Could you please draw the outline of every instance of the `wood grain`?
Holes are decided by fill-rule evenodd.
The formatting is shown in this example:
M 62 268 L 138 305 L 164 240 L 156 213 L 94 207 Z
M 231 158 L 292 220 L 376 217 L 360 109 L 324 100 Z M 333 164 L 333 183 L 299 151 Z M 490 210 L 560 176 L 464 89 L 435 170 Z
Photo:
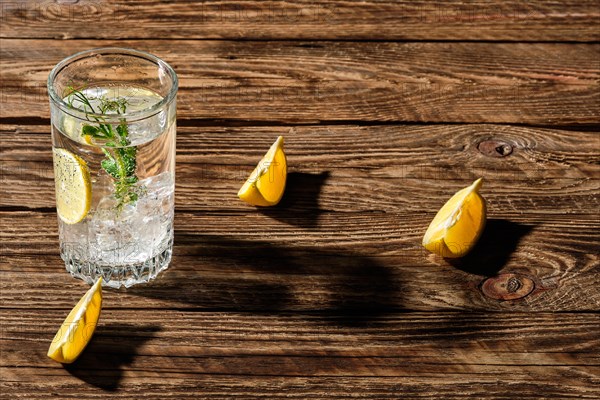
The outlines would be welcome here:
M 178 113 L 180 119 L 223 120 L 236 122 L 303 123 L 362 121 L 367 122 L 487 122 L 550 125 L 597 124 L 600 101 L 600 69 L 597 61 L 600 54 L 600 44 L 516 43 L 434 43 L 288 42 L 214 41 L 132 40 L 126 46 L 148 51 L 162 57 L 174 67 L 180 78 Z M 3 110 L 1 118 L 49 117 L 45 85 L 48 73 L 57 62 L 79 50 L 99 47 L 97 40 L 58 41 L 1 39 L 0 45 Z M 119 41 L 104 41 L 102 46 L 121 45 Z
M 49 398 L 132 399 L 483 399 L 600 399 L 600 74 L 599 13 L 597 0 L 468 1 L 275 1 L 102 1 L 0 1 L 0 399 L 40 400 Z M 103 46 L 132 47 L 154 53 L 173 65 L 179 76 L 175 245 L 172 266 L 151 283 L 125 290 L 105 290 L 103 311 L 96 334 L 76 364 L 62 367 L 46 357 L 50 339 L 88 286 L 68 275 L 59 256 L 46 85 L 47 74 L 58 61 L 78 51 Z M 471 254 L 461 260 L 447 261 L 422 250 L 421 238 L 434 213 L 450 195 L 482 175 L 489 212 L 486 230 Z M 285 197 L 276 208 L 258 210 L 237 200 L 236 191 L 277 135 L 285 135 L 290 174 Z
M 184 2 L 140 1 L 83 1 L 77 2 L 2 2 L 2 37 L 19 38 L 76 39 L 140 39 L 168 38 L 175 39 L 241 39 L 280 40 L 284 39 L 371 40 L 469 40 L 538 41 L 598 41 L 600 35 L 596 27 L 599 15 L 597 1 L 564 1 L 532 0 L 525 3 L 516 1 L 473 1 L 455 2 L 433 1 L 372 1 L 352 2 L 342 1 L 316 2 L 308 0 L 294 1 L 189 1 Z
M 598 395 L 595 391 L 594 383 L 574 383 L 570 380 L 564 384 L 546 381 L 539 383 L 538 374 L 530 374 L 537 380 L 523 379 L 495 379 L 489 374 L 484 378 L 478 380 L 476 376 L 469 378 L 440 380 L 441 376 L 424 374 L 420 377 L 403 379 L 396 377 L 317 377 L 303 376 L 283 378 L 273 377 L 260 377 L 254 378 L 199 374 L 192 379 L 187 377 L 176 379 L 170 378 L 167 384 L 158 377 L 145 379 L 139 378 L 134 373 L 128 380 L 129 388 L 110 391 L 111 397 L 118 399 L 195 399 L 199 397 L 211 399 L 229 399 L 233 397 L 241 397 L 247 399 L 262 399 L 266 396 L 271 399 L 397 399 L 400 392 L 405 399 L 430 399 L 434 398 L 457 399 L 487 398 L 500 399 L 512 399 L 515 395 L 523 399 L 557 398 L 566 399 L 596 399 Z M 42 384 L 27 382 L 20 383 L 10 382 L 4 384 L 0 382 L 0 388 L 12 394 L 34 400 L 47 398 L 46 392 L 60 393 L 65 399 L 79 399 L 79 392 L 84 386 L 78 382 L 67 383 L 57 382 L 54 375 L 40 377 Z M 89 399 L 106 399 L 106 389 L 99 389 L 87 384 L 85 392 Z M 109 377 L 93 379 L 98 386 L 110 388 L 114 386 L 114 371 Z M 83 371 L 80 376 L 92 376 L 95 371 Z M 34 371 L 23 368 L 24 373 Z
M 474 125 L 315 126 L 283 127 L 178 127 L 177 182 L 176 202 L 179 210 L 215 210 L 247 212 L 250 208 L 236 198 L 237 191 L 276 136 L 284 133 L 290 180 L 282 205 L 269 212 L 273 214 L 296 213 L 306 216 L 309 223 L 311 214 L 327 211 L 432 212 L 439 208 L 451 194 L 480 176 L 485 179 L 483 192 L 492 215 L 519 214 L 598 214 L 600 186 L 600 149 L 598 145 L 598 133 L 594 131 L 533 128 L 484 124 Z M 54 190 L 49 125 L 16 126 L 3 124 L 0 129 L 3 151 L 0 160 L 2 196 L 0 206 L 38 208 L 54 208 Z M 490 142 L 510 146 L 511 154 L 505 157 L 494 157 L 480 150 L 481 144 Z M 30 185 L 35 185 L 36 196 L 31 196 Z
M 511 314 L 453 313 L 433 315 L 429 313 L 397 314 L 376 318 L 364 326 L 345 326 L 334 318 L 304 314 L 263 314 L 180 312 L 176 314 L 162 310 L 137 310 L 134 315 L 125 311 L 107 309 L 88 349 L 75 366 L 63 368 L 45 357 L 47 345 L 67 310 L 33 311 L 8 310 L 0 316 L 4 329 L 1 341 L 3 387 L 13 393 L 33 398 L 47 392 L 70 394 L 83 390 L 93 396 L 114 392 L 117 398 L 137 395 L 146 398 L 191 398 L 200 394 L 207 398 L 226 398 L 236 394 L 248 398 L 397 398 L 399 391 L 409 397 L 429 398 L 434 397 L 467 398 L 480 397 L 509 398 L 516 395 L 526 398 L 538 398 L 547 396 L 593 398 L 600 394 L 600 359 L 594 350 L 600 343 L 597 327 L 600 316 L 596 314 Z
M 350 316 L 361 310 L 375 314 L 398 310 L 435 310 L 446 309 L 548 311 L 595 311 L 600 305 L 600 296 L 596 288 L 600 283 L 600 261 L 597 244 L 600 239 L 600 224 L 595 216 L 569 216 L 548 218 L 512 215 L 510 219 L 490 220 L 486 232 L 471 257 L 452 264 L 423 250 L 419 242 L 432 215 L 373 213 L 321 214 L 318 229 L 300 227 L 291 220 L 278 220 L 256 212 L 241 214 L 200 212 L 188 213 L 179 211 L 176 217 L 175 256 L 171 269 L 155 282 L 141 289 L 107 293 L 113 308 L 156 308 L 274 311 L 279 310 L 324 310 Z M 63 296 L 64 288 L 83 285 L 68 276 L 59 257 L 55 213 L 10 212 L 0 214 L 6 228 L 0 235 L 5 256 L 2 268 L 4 279 L 0 284 L 2 302 L 17 307 L 32 307 L 48 295 L 55 300 L 45 307 L 66 307 L 77 299 Z M 499 272 L 510 272 L 534 281 L 535 289 L 525 297 L 505 302 L 484 295 L 480 288 L 486 276 L 493 276 Z

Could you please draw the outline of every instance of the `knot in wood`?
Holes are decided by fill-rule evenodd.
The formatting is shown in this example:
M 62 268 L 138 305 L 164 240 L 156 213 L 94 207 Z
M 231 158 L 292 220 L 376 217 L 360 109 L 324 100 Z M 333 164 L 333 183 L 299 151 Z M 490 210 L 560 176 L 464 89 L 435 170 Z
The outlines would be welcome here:
M 491 139 L 480 142 L 477 147 L 480 152 L 485 155 L 491 157 L 505 157 L 511 154 L 513 150 L 513 146 L 505 142 Z
M 480 286 L 482 293 L 486 296 L 493 299 L 503 301 L 520 299 L 530 294 L 535 287 L 535 283 L 533 279 L 524 276 L 511 273 L 505 273 L 497 276 L 485 279 Z

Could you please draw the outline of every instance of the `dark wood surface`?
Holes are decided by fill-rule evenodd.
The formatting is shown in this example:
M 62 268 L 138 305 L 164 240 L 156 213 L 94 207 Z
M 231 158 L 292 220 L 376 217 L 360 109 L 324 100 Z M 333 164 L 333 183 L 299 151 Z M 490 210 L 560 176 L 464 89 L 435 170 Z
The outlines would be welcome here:
M 598 1 L 464 2 L 376 1 L 354 2 L 160 2 L 80 2 L 2 2 L 0 21 L 1 106 L 0 122 L 0 398 L 94 398 L 177 399 L 284 398 L 445 398 L 578 398 L 600 398 L 600 15 Z M 75 51 L 102 46 L 134 47 L 154 53 L 172 64 L 179 75 L 175 247 L 172 267 L 151 284 L 126 290 L 105 290 L 103 312 L 94 339 L 76 364 L 65 368 L 45 356 L 56 329 L 87 287 L 67 274 L 59 257 L 51 159 L 50 124 L 45 81 L 52 66 Z M 489 206 L 487 229 L 471 256 L 452 264 L 421 249 L 420 240 L 433 215 L 449 196 L 481 175 L 486 179 L 482 192 Z M 283 203 L 271 209 L 257 210 L 237 200 L 237 190 L 277 135 L 285 135 L 290 175 Z
M 2 50 L 6 55 L 1 73 L 3 85 L 3 111 L 8 117 L 49 117 L 45 84 L 48 72 L 57 61 L 75 52 L 100 46 L 127 46 L 152 52 L 168 60 L 181 78 L 177 115 L 184 120 L 222 120 L 234 122 L 270 124 L 303 124 L 419 122 L 502 123 L 553 125 L 594 124 L 598 118 L 600 70 L 599 66 L 600 44 L 578 43 L 385 42 L 295 41 L 132 40 L 122 41 L 74 40 L 2 39 Z

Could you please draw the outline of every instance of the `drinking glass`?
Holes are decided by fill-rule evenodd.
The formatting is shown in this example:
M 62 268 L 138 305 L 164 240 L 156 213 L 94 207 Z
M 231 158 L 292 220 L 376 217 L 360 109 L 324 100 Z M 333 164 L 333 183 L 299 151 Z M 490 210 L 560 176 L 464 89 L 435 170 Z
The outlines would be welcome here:
M 165 61 L 145 52 L 119 48 L 102 48 L 80 52 L 59 62 L 50 73 L 47 84 L 50 100 L 55 187 L 61 257 L 71 275 L 92 284 L 102 276 L 104 285 L 116 288 L 148 282 L 169 266 L 172 254 L 174 209 L 177 75 Z

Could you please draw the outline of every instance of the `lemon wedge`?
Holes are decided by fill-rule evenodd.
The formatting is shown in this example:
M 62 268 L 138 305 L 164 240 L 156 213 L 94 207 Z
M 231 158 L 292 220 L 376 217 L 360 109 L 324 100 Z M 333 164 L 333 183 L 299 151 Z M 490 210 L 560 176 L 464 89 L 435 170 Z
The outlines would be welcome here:
M 461 190 L 448 200 L 438 212 L 429 226 L 424 236 L 422 244 L 428 250 L 445 258 L 457 258 L 465 255 L 473 248 L 484 229 L 486 220 L 486 203 L 479 193 L 482 182 L 482 177 L 468 187 Z
M 272 206 L 278 204 L 284 193 L 287 175 L 287 162 L 283 147 L 284 138 L 280 135 L 262 159 L 241 188 L 238 193 L 239 198 L 248 203 L 255 206 Z
M 92 192 L 92 188 L 89 168 L 86 163 L 82 158 L 63 148 L 54 148 L 53 153 L 57 212 L 62 221 L 68 224 L 74 224 L 83 220 L 89 212 L 91 206 Z
M 90 288 L 68 315 L 52 341 L 47 354 L 50 358 L 58 362 L 67 364 L 75 361 L 84 349 L 90 340 L 95 330 L 100 314 L 102 302 L 102 278 L 99 278 L 97 282 Z

